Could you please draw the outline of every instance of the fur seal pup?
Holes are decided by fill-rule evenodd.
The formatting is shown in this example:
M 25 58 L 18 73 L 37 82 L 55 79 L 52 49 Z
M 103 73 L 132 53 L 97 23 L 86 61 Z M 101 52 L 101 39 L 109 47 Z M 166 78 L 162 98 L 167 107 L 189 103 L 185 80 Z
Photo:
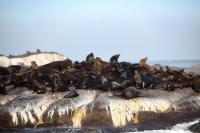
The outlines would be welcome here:
M 122 97 L 126 99 L 130 99 L 138 97 L 141 95 L 141 92 L 139 91 L 134 87 L 129 87 L 125 89 L 124 89 L 121 95 Z

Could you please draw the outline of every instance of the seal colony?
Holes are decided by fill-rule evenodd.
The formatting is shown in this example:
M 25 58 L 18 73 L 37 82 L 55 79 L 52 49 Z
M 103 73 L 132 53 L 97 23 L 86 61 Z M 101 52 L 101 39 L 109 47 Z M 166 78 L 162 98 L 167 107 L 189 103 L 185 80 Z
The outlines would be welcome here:
M 167 91 L 173 91 L 177 88 L 185 88 L 190 87 L 196 92 L 200 92 L 200 76 L 195 75 L 192 73 L 185 73 L 183 69 L 181 70 L 173 70 L 169 67 L 163 68 L 161 65 L 160 68 L 155 68 L 147 64 L 147 58 L 141 59 L 139 63 L 133 64 L 129 62 L 118 62 L 119 54 L 114 55 L 111 57 L 109 62 L 104 61 L 98 57 L 95 58 L 93 53 L 91 53 L 87 56 L 85 61 L 79 62 L 77 61 L 73 62 L 69 59 L 62 61 L 58 61 L 41 66 L 38 66 L 36 62 L 32 60 L 30 68 L 26 66 L 15 65 L 7 67 L 0 67 L 0 94 L 6 95 L 9 91 L 18 87 L 24 87 L 38 94 L 43 94 L 49 91 L 54 92 L 67 92 L 67 94 L 63 97 L 68 98 L 76 97 L 79 95 L 76 89 L 96 89 L 106 91 L 120 91 L 123 98 L 129 99 L 141 96 L 140 89 L 158 89 L 162 88 Z

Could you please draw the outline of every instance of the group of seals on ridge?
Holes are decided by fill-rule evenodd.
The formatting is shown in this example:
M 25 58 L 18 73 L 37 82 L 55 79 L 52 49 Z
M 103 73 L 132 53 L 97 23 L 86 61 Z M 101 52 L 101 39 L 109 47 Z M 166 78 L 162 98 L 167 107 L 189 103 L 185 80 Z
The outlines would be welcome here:
M 98 57 L 94 57 L 94 53 L 91 53 L 87 56 L 85 61 L 79 62 L 77 61 L 73 62 L 69 59 L 62 61 L 58 61 L 41 66 L 38 66 L 36 62 L 34 61 L 31 62 L 31 67 L 19 66 L 0 67 L 0 94 L 7 94 L 9 90 L 18 87 L 25 87 L 39 94 L 47 93 L 49 87 L 52 92 L 68 92 L 66 98 L 79 96 L 76 89 L 97 89 L 107 91 L 118 90 L 122 91 L 122 97 L 129 99 L 131 98 L 138 97 L 140 94 L 139 89 L 152 89 L 163 88 L 167 91 L 173 91 L 177 88 L 181 88 L 190 87 L 196 92 L 200 92 L 200 76 L 195 76 L 190 73 L 185 73 L 184 70 L 173 70 L 166 66 L 165 70 L 162 66 L 159 68 L 155 68 L 147 64 L 147 58 L 141 59 L 139 63 L 134 64 L 127 62 L 118 62 L 119 54 L 114 55 L 111 57 L 109 62 L 104 61 Z

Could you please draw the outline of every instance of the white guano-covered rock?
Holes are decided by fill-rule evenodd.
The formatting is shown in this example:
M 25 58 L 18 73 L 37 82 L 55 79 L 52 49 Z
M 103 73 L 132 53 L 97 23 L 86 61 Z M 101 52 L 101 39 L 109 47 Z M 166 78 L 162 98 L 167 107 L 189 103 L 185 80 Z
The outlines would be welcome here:
M 35 54 L 34 54 L 22 57 L 14 57 L 10 58 L 6 56 L 0 56 L 0 66 L 6 67 L 12 65 L 17 65 L 24 64 L 25 66 L 29 66 L 31 65 L 31 61 L 35 61 L 36 62 L 38 66 L 44 65 L 52 62 L 65 60 L 66 59 L 63 55 L 54 53 L 37 53 Z
M 99 91 L 91 91 L 83 90 L 79 90 L 78 89 L 79 97 L 71 98 L 64 98 L 64 94 L 62 94 L 61 99 L 58 100 L 51 104 L 45 112 L 43 118 L 43 122 L 46 123 L 53 125 L 58 125 L 71 124 L 72 122 L 72 116 L 75 110 L 80 107 L 88 104 L 94 101 L 95 98 L 98 92 Z
M 176 89 L 178 90 L 173 92 L 169 92 L 162 90 L 145 90 L 144 92 L 146 96 L 145 97 L 135 98 L 130 100 L 126 100 L 117 96 L 113 97 L 106 96 L 105 94 L 101 94 L 91 103 L 78 109 L 74 115 L 74 119 L 73 123 L 75 127 L 88 126 L 98 126 L 96 125 L 105 126 L 124 126 L 132 123 L 136 123 L 140 122 L 137 115 L 141 112 L 167 113 L 175 110 L 178 111 L 183 111 L 181 110 L 188 106 L 190 111 L 196 111 L 200 109 L 199 104 L 199 100 L 200 94 L 194 94 L 192 90 L 193 89 L 187 88 L 185 89 Z M 180 102 L 183 101 L 183 103 L 180 109 Z M 190 106 L 187 105 L 191 102 Z M 76 117 L 80 119 L 75 119 Z M 176 109 L 179 107 L 179 110 Z M 188 102 L 186 105 L 186 101 Z M 193 103 L 196 102 L 196 104 Z
M 74 127 L 93 126 L 113 126 L 117 127 L 124 126 L 135 123 L 145 122 L 145 121 L 153 119 L 156 114 L 163 113 L 167 114 L 167 113 L 192 111 L 196 112 L 200 111 L 200 93 L 194 93 L 191 88 L 186 88 L 184 89 L 176 89 L 176 91 L 171 92 L 160 89 L 154 90 L 142 90 L 144 97 L 135 98 L 133 99 L 127 100 L 112 92 L 107 92 L 91 90 L 78 90 L 79 96 L 74 98 L 64 98 L 64 93 L 53 93 L 41 94 L 41 95 L 29 93 L 23 95 L 19 95 L 14 99 L 0 106 L 0 127 L 30 126 L 49 126 L 66 125 L 70 125 Z
M 10 127 L 19 126 L 35 126 L 39 123 L 42 123 L 42 118 L 43 114 L 52 102 L 54 102 L 58 99 L 60 94 L 45 94 L 45 97 L 44 95 L 32 94 L 26 94 L 28 95 L 19 96 L 17 97 L 13 100 L 4 105 L 0 106 L 0 123 L 1 127 L 6 126 Z

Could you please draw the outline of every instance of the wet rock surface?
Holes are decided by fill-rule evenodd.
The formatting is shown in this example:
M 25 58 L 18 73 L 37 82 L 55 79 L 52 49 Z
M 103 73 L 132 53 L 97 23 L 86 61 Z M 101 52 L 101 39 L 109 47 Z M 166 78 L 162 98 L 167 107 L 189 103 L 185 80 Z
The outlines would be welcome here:
M 196 124 L 195 124 L 190 127 L 189 126 L 189 130 L 193 132 L 194 133 L 199 133 L 200 131 L 200 122 Z
M 17 97 L 13 100 L 4 105 L 0 106 L 1 113 L 0 114 L 0 123 L 1 127 L 4 126 L 12 127 L 15 126 L 23 127 L 24 126 L 34 126 L 41 122 L 41 118 L 43 114 L 43 113 L 52 102 L 55 101 L 56 97 L 49 95 L 48 94 L 44 96 L 35 94 L 27 94 L 29 95 L 19 96 Z
M 75 128 L 70 126 L 62 127 L 55 127 L 35 128 L 0 128 L 0 132 L 13 133 L 19 132 L 22 133 L 34 133 L 38 132 L 43 133 L 50 133 L 48 132 L 55 133 L 69 133 L 67 132 L 74 133 L 104 133 L 133 132 L 143 132 L 143 131 L 151 133 L 161 132 L 165 133 L 172 132 L 186 132 L 190 133 L 190 131 L 198 133 L 200 131 L 197 129 L 194 130 L 189 128 L 193 127 L 198 128 L 198 122 L 195 118 L 199 117 L 199 115 L 192 113 L 188 113 L 186 116 L 186 112 L 185 114 L 179 115 L 177 114 L 173 116 L 176 119 L 169 119 L 168 120 L 169 116 L 165 116 L 161 118 L 168 118 L 166 119 L 161 119 L 164 121 L 152 120 L 152 121 L 139 124 L 134 124 L 122 127 L 112 127 L 100 126 L 102 127 L 96 126 L 91 126 L 87 127 Z M 191 116 L 188 119 L 187 116 Z

